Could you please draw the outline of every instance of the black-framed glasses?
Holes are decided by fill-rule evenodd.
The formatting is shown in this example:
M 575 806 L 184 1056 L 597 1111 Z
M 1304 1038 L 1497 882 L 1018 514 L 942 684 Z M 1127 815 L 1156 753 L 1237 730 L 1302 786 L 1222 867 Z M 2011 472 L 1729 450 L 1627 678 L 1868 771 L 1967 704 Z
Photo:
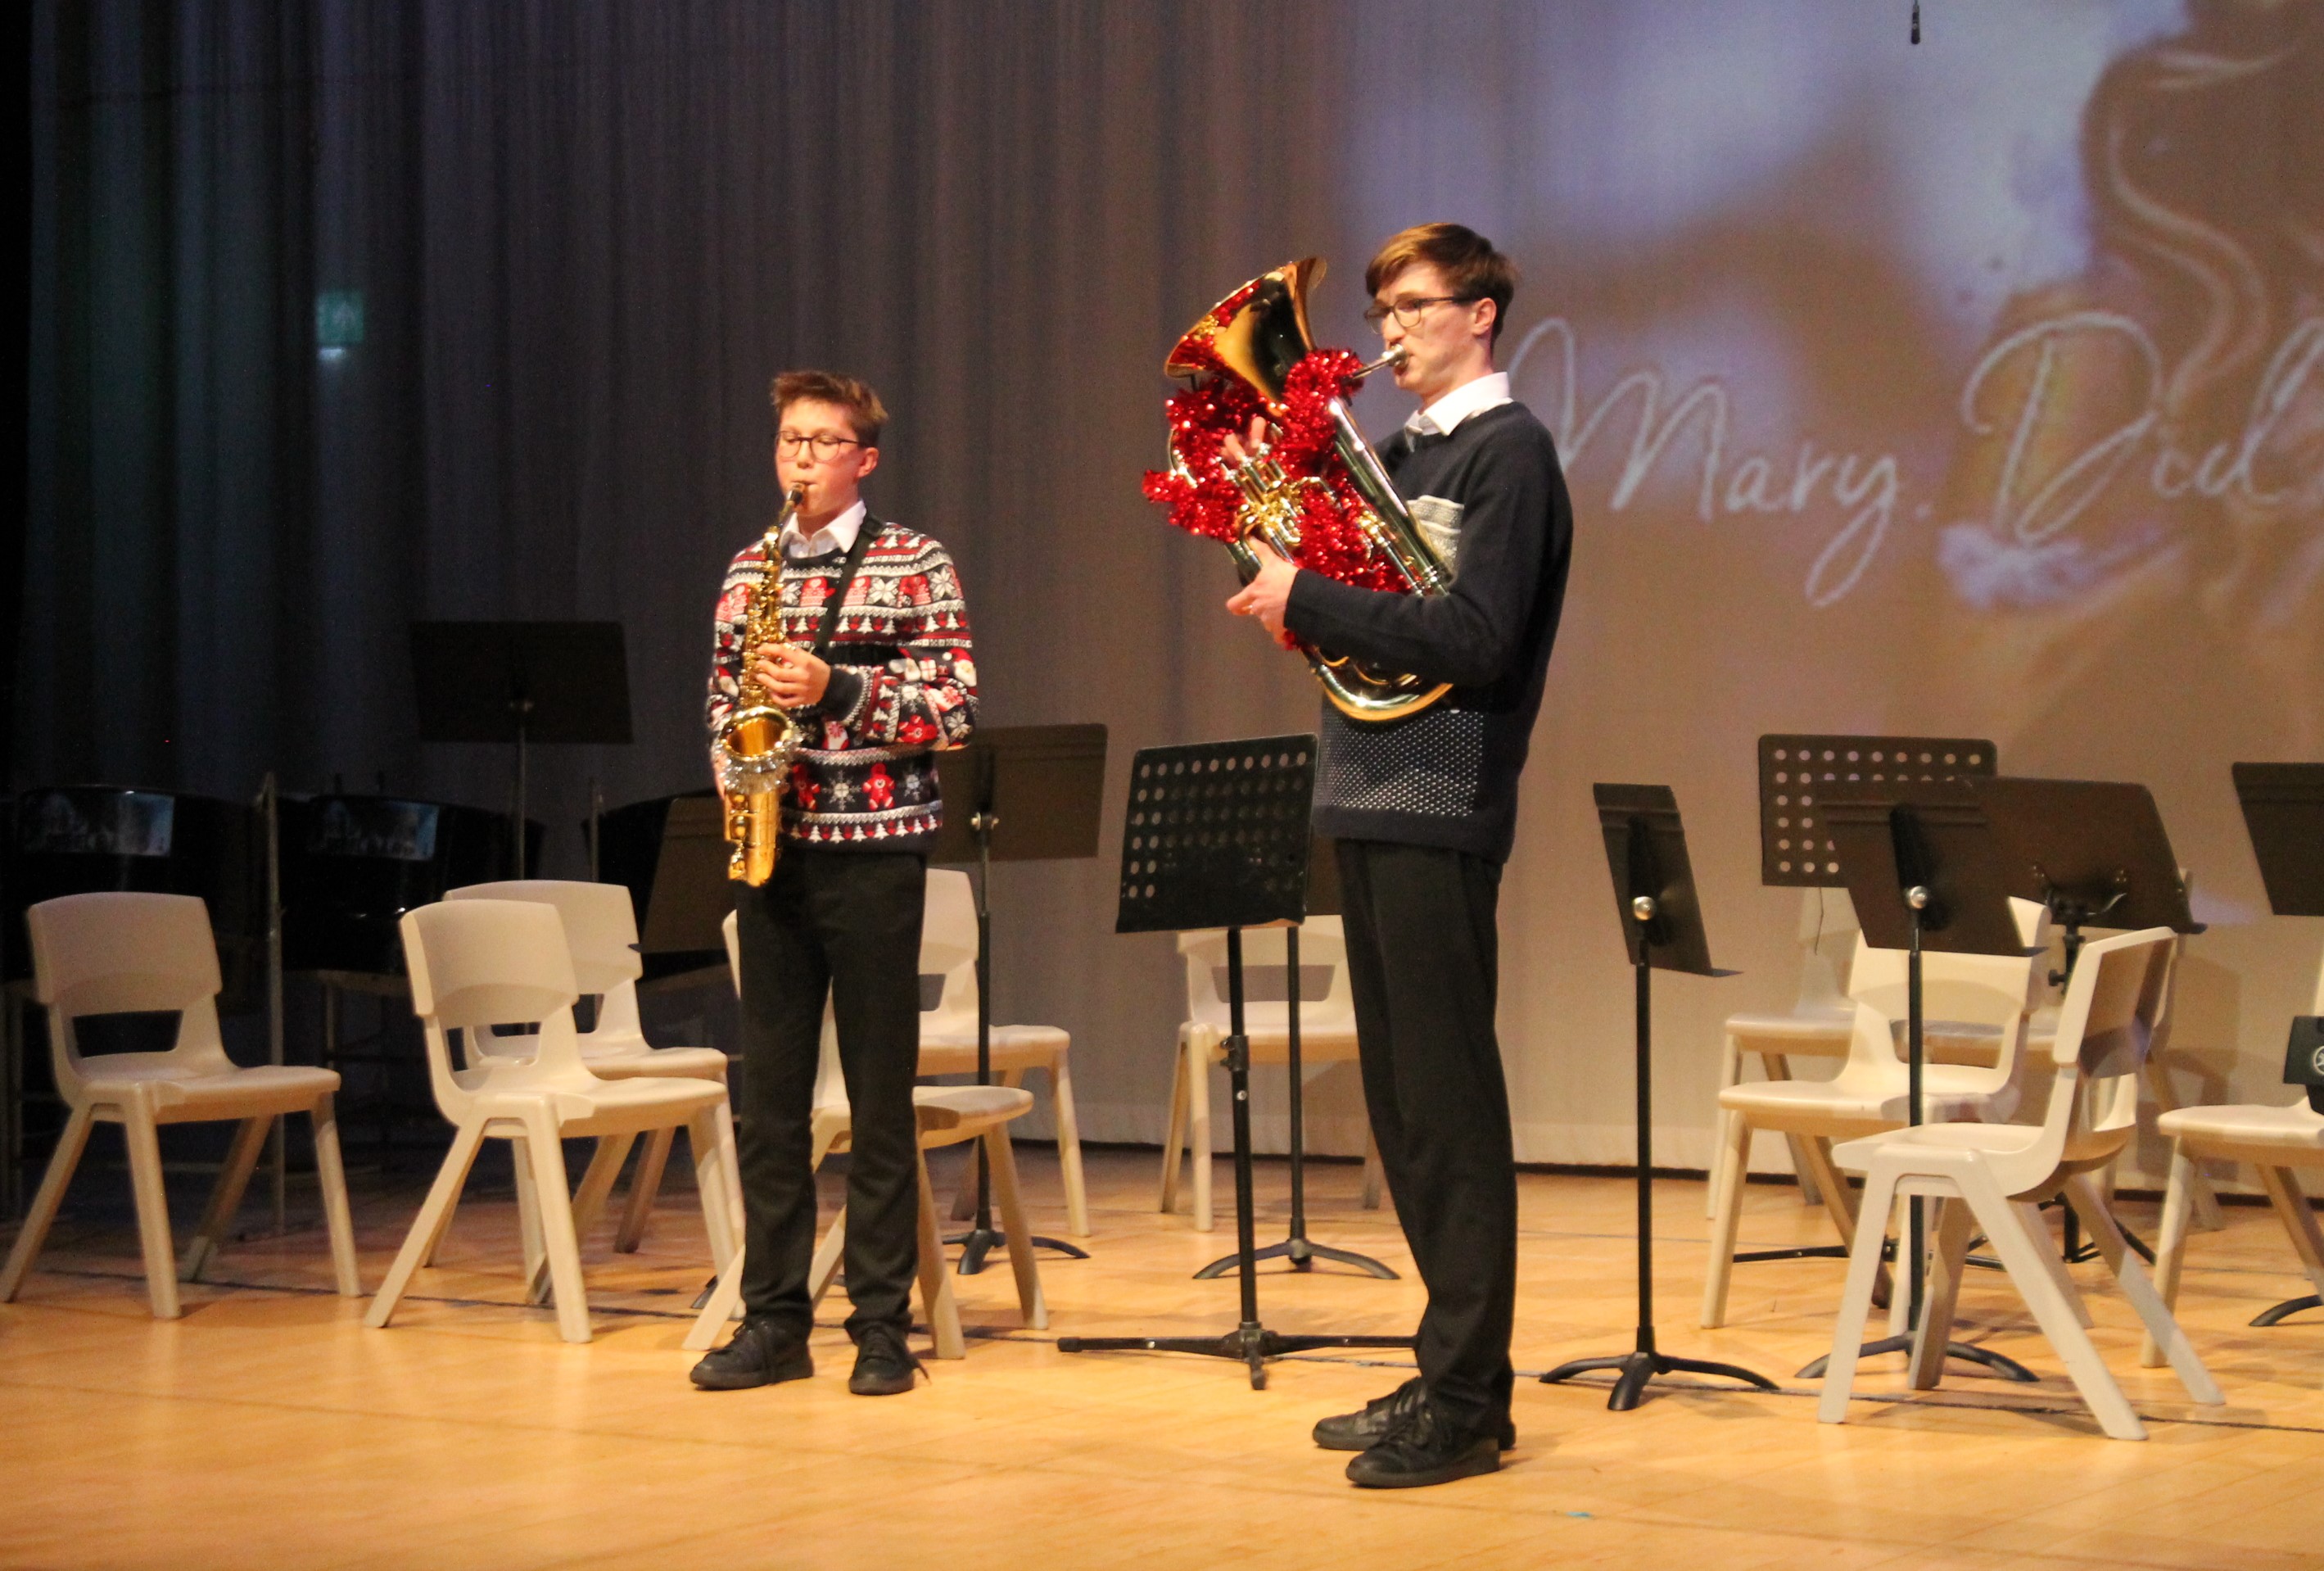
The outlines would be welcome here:
M 1471 303 L 1481 296 L 1440 296 L 1436 297 L 1406 297 L 1386 305 L 1375 304 L 1361 313 L 1367 324 L 1378 328 L 1390 315 L 1394 316 L 1399 326 L 1408 330 L 1417 327 L 1424 313 L 1434 305 L 1448 303 Z
M 863 445 L 856 439 L 824 434 L 811 434 L 789 430 L 781 430 L 774 437 L 777 451 L 811 452 L 816 461 L 825 461 L 833 457 L 844 447 Z

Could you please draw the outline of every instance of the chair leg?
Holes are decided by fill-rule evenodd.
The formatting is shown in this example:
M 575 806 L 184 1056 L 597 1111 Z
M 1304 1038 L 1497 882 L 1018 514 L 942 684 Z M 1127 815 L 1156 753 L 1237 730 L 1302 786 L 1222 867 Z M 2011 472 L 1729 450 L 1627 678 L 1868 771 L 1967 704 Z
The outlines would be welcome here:
M 618 1224 L 613 1246 L 616 1252 L 632 1254 L 638 1250 L 652 1211 L 676 1133 L 674 1126 L 650 1132 L 632 1180 L 622 1215 Z M 696 1152 L 696 1181 L 704 1186 L 706 1197 L 710 1195 L 707 1153 Z
M 593 1228 L 602 1214 L 613 1187 L 635 1141 L 634 1134 L 603 1137 L 595 1141 L 591 1161 L 570 1204 L 576 1250 L 579 1240 Z M 534 1265 L 527 1281 L 527 1302 L 537 1306 L 549 1301 L 552 1284 L 546 1261 Z M 562 1141 L 558 1141 L 561 1164 Z
M 546 1259 L 543 1244 L 538 1183 L 530 1138 L 517 1135 L 512 1142 L 512 1157 L 526 1283 L 530 1284 L 540 1280 Z
M 1959 1290 L 1965 1268 L 1971 1218 L 1969 1206 L 1956 1199 L 1940 1199 L 1936 1234 L 1922 1318 L 1915 1329 L 1908 1372 L 1910 1387 L 1916 1390 L 1933 1390 L 1941 1382 L 1956 1316 Z
M 1812 1187 L 1834 1224 L 1842 1245 L 1852 1245 L 1863 1211 L 1849 1181 L 1831 1161 L 1830 1139 L 1817 1135 L 1801 1135 L 1795 1149 L 1804 1165 L 1801 1170 L 1812 1176 Z M 1897 1301 L 1891 1272 L 1884 1262 L 1876 1272 L 1873 1304 L 1894 1309 Z
M 2019 1202 L 2017 1209 L 2029 1234 L 2042 1245 L 2037 1252 L 2043 1264 L 2058 1287 L 2061 1297 L 2073 1308 L 2081 1326 L 2087 1330 L 2095 1327 L 2095 1320 L 2084 1297 L 2068 1268 L 2060 1247 L 2051 1242 L 2047 1224 L 2038 1206 L 2030 1202 Z
M 2077 1304 L 2062 1295 L 2044 1257 L 2055 1255 L 2046 1228 L 2027 1218 L 2032 1206 L 2014 1204 L 1990 1188 L 1990 1179 L 1984 1185 L 1964 1183 L 1978 1222 L 2046 1336 L 2066 1363 L 2069 1375 L 2105 1433 L 2116 1439 L 2143 1440 L 2146 1433 L 2089 1339 Z
M 709 1298 L 680 1345 L 688 1351 L 706 1351 L 713 1347 L 721 1330 L 737 1315 L 741 1303 L 743 1257 L 740 1250 L 719 1276 Z
M 1722 1143 L 1718 1153 L 1711 1189 L 1719 1203 L 1711 1225 L 1700 1323 L 1706 1329 L 1724 1325 L 1739 1215 L 1741 1192 L 1740 1164 L 1753 1132 L 1749 1121 L 1739 1110 L 1721 1108 Z
M 2324 1235 L 2305 1197 L 2295 1172 L 2292 1169 L 2263 1165 L 2257 1170 L 2271 1202 L 2283 1224 L 2310 1280 L 2319 1294 L 2324 1294 Z
M 819 1307 L 836 1278 L 843 1261 L 845 1235 L 845 1212 L 844 1203 L 822 1236 L 811 1261 L 808 1286 L 811 1310 Z
M 443 1233 L 447 1230 L 456 1203 L 483 1140 L 481 1124 L 463 1124 L 456 1128 L 454 1141 L 397 1256 L 364 1317 L 365 1325 L 376 1329 L 387 1326 L 415 1271 L 423 1263 L 432 1260 Z
M 87 1104 L 72 1106 L 40 1187 L 0 1275 L 0 1302 L 14 1301 L 53 1223 L 72 1175 L 84 1151 L 94 1119 L 93 1112 Z
M 722 1270 L 739 1246 L 740 1219 L 729 1209 L 726 1174 L 735 1157 L 731 1117 L 723 1101 L 697 1114 L 688 1123 L 688 1141 L 696 1171 L 697 1190 L 715 1270 Z
M 1381 1208 L 1384 1190 L 1384 1168 L 1375 1136 L 1367 1115 L 1366 1123 L 1364 1162 L 1362 1172 L 1360 1204 L 1363 1209 L 1375 1211 Z
M 2195 1160 L 2185 1149 L 2182 1141 L 2174 1141 L 2172 1165 L 2157 1243 L 2153 1282 L 2156 1294 L 2165 1311 L 2175 1311 L 2192 1200 L 2190 1177 L 2195 1173 Z M 2161 1367 L 2165 1361 L 2162 1344 L 2150 1333 L 2143 1336 L 2139 1358 L 2141 1367 Z
M 1714 1100 L 1714 1142 L 1711 1175 L 1706 1199 L 1705 1218 L 1715 1221 L 1720 1213 L 1721 1157 L 1729 1142 L 1730 1124 L 1740 1114 Z M 1732 1030 L 1722 1032 L 1718 1093 L 1738 1084 L 1741 1075 L 1741 1048 Z
M 948 1262 L 944 1252 L 934 1197 L 923 1151 L 915 1162 L 918 1192 L 919 1254 L 918 1277 L 935 1345 L 935 1355 L 940 1359 L 964 1359 L 965 1348 Z
M 1163 1152 L 1157 1208 L 1166 1215 L 1176 1210 L 1179 1179 L 1181 1147 L 1186 1134 L 1185 1119 L 1188 1105 L 1187 1067 L 1191 1057 L 1185 1040 L 1180 1041 L 1174 1055 L 1174 1072 Z
M 1075 1237 L 1088 1238 L 1092 1234 L 1076 1112 L 1066 1050 L 1059 1050 L 1050 1063 L 1051 1093 L 1058 1142 L 1060 1164 L 1066 1200 L 1068 1233 Z
M 232 1227 L 252 1173 L 274 1119 L 271 1116 L 256 1116 L 240 1121 L 196 1232 L 178 1261 L 177 1276 L 181 1282 L 198 1281 Z
M 180 1317 L 181 1310 L 156 1126 L 148 1110 L 134 1101 L 123 1107 L 124 1131 L 149 1294 L 155 1317 L 168 1319 Z
M 592 1338 L 578 1248 L 576 1206 L 567 1188 L 567 1176 L 558 1129 L 553 1118 L 543 1114 L 529 1119 L 530 1155 L 539 1206 L 541 1240 L 548 1259 L 560 1335 L 567 1343 L 588 1343 Z M 598 1189 L 595 1197 L 601 1201 L 604 1191 Z
M 1204 1234 L 1214 1230 L 1213 1187 L 1214 1151 L 1212 1134 L 1209 1058 L 1206 1052 L 1188 1055 L 1189 1123 L 1189 1156 L 1192 1171 L 1193 1206 L 1196 1230 Z
M 1850 1248 L 1849 1270 L 1821 1391 L 1817 1415 L 1821 1422 L 1844 1423 L 1872 1300 L 1884 1239 L 1881 1228 L 1866 1226 L 1857 1228 Z M 1868 1218 L 1886 1216 L 1895 1191 L 1895 1178 L 1877 1171 L 1868 1180 L 1859 1214 Z
M 1023 1323 L 1031 1329 L 1045 1329 L 1048 1323 L 1039 1277 L 1037 1255 L 1026 1215 L 1007 1124 L 996 1124 L 982 1137 L 991 1168 L 994 1196 L 1001 1211 L 1010 1262 L 1015 1280 Z
M 2206 1232 L 2224 1230 L 2225 1224 L 2213 1187 L 2198 1164 L 2193 1169 L 2190 1184 L 2194 1224 Z M 2160 1113 L 2173 1112 L 2180 1107 L 2165 1062 L 2151 1057 L 2143 1067 L 2143 1077 Z
M 2168 1308 L 2163 1304 L 2128 1246 L 2109 1208 L 2102 1201 L 2089 1174 L 2070 1178 L 2064 1188 L 2065 1198 L 2077 1214 L 2144 1324 L 2146 1336 L 2161 1344 L 2172 1367 L 2194 1401 L 2207 1405 L 2220 1405 L 2225 1398 Z
M 344 1297 L 360 1297 L 362 1293 L 359 1261 L 355 1238 L 337 1129 L 334 1096 L 327 1092 L 318 1098 L 311 1111 L 318 1187 L 333 1261 L 337 1289 Z

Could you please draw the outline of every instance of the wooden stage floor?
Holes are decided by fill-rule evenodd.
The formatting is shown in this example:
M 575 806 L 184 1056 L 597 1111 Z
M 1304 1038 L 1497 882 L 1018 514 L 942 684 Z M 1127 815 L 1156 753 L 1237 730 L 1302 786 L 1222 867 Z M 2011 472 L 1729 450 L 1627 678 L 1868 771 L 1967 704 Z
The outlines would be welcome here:
M 1660 1332 L 1666 1350 L 1743 1363 L 1779 1380 L 1781 1395 L 1674 1386 L 1628 1416 L 1605 1411 L 1606 1387 L 1517 1385 L 1518 1446 L 1499 1474 L 1422 1492 L 1359 1492 L 1306 1437 L 1312 1421 L 1388 1390 L 1409 1368 L 1404 1354 L 1321 1355 L 1278 1362 L 1261 1393 L 1226 1362 L 1159 1354 L 1063 1355 L 1056 1335 L 1223 1332 L 1235 1322 L 1235 1282 L 1189 1279 L 1232 1239 L 1154 1212 L 1152 1155 L 1092 1151 L 1093 1259 L 1043 1262 L 1050 1330 L 1019 1332 L 1005 1268 L 961 1285 L 971 1351 L 908 1398 L 852 1399 L 835 1296 L 816 1332 L 817 1378 L 749 1393 L 698 1394 L 686 1382 L 685 1306 L 706 1272 L 698 1213 L 677 1172 L 641 1253 L 617 1258 L 602 1234 L 586 1250 L 598 1340 L 565 1345 L 549 1313 L 519 1308 L 513 1206 L 486 1182 L 391 1330 L 364 1329 L 361 1303 L 332 1297 L 318 1231 L 231 1247 L 174 1325 L 149 1319 L 126 1211 L 104 1205 L 106 1177 L 87 1175 L 19 1304 L 0 1308 L 0 1563 L 14 1567 L 526 1567 L 1523 1566 L 2324 1566 L 2324 1317 L 2256 1332 L 2243 1324 L 2262 1306 L 2301 1289 L 2288 1245 L 2265 1210 L 2230 1207 L 2228 1233 L 2196 1236 L 2182 1312 L 2229 1403 L 2196 1409 L 2167 1371 L 2138 1371 L 2128 1308 L 2110 1290 L 2091 1292 L 2101 1346 L 2152 1432 L 2144 1445 L 2100 1438 L 2004 1278 L 1975 1272 L 1963 1298 L 1967 1332 L 2043 1372 L 2038 1388 L 1965 1377 L 1904 1401 L 1899 1358 L 1868 1364 L 1847 1426 L 1821 1426 L 1799 1365 L 1826 1349 L 1838 1261 L 1738 1266 L 1729 1328 L 1695 1328 L 1705 1227 L 1700 1183 L 1659 1186 Z M 1630 1189 L 1623 1179 L 1526 1176 L 1517 1356 L 1521 1372 L 1628 1346 L 1633 1319 Z M 1268 1271 L 1261 1317 L 1277 1331 L 1407 1332 L 1420 1299 L 1391 1217 L 1359 1209 L 1353 1166 L 1312 1169 L 1311 1232 L 1406 1270 L 1406 1281 Z M 366 1285 L 376 1285 L 427 1181 L 415 1170 L 355 1178 Z M 1751 1187 L 1746 1246 L 1823 1240 L 1791 1187 Z M 1028 1147 L 1024 1160 L 1041 1228 L 1063 1231 L 1055 1160 Z M 1286 1169 L 1261 1164 L 1262 1243 L 1284 1232 Z M 2153 1203 L 2127 1202 L 2126 1219 L 2151 1230 Z

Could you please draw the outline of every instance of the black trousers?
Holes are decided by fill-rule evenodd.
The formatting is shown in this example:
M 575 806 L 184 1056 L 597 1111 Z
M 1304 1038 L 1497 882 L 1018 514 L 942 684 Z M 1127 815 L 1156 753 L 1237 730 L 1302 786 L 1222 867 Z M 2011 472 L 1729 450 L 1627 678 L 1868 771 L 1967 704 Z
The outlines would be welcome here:
M 1418 1363 L 1432 1396 L 1452 1418 L 1475 1428 L 1497 1421 L 1508 1411 L 1513 1378 L 1509 1352 L 1516 1295 L 1517 1195 L 1508 1093 L 1496 1036 L 1499 865 L 1456 851 L 1399 844 L 1342 840 L 1338 844 L 1350 975 L 1369 1113 L 1388 1187 L 1429 1298 L 1417 1333 Z
M 918 1049 L 918 966 L 925 900 L 925 858 L 911 852 L 848 852 L 787 844 L 767 884 L 741 890 L 737 903 L 743 1053 L 737 1139 L 747 1234 L 742 1298 L 747 1313 L 773 1318 L 804 1336 L 812 1326 L 807 1281 L 816 1239 L 816 1193 L 810 1164 L 812 1097 L 826 994 L 831 1002 L 852 1120 L 844 1258 L 851 1335 L 877 1322 L 908 1327 L 910 1290 L 918 1262 L 917 1129 L 912 1100 Z

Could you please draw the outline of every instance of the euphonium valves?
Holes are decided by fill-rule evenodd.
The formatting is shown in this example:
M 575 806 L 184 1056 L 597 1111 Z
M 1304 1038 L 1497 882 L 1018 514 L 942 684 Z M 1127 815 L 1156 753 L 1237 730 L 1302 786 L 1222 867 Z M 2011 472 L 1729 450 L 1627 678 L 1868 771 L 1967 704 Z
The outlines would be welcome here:
M 1168 402 L 1170 469 L 1147 477 L 1146 494 L 1169 508 L 1174 524 L 1225 542 L 1245 582 L 1260 568 L 1253 538 L 1304 568 L 1375 590 L 1435 596 L 1450 592 L 1451 576 L 1420 530 L 1343 402 L 1357 380 L 1405 357 L 1401 347 L 1367 365 L 1344 350 L 1317 351 L 1307 325 L 1306 299 L 1325 271 L 1320 257 L 1289 263 L 1243 285 L 1197 320 L 1167 356 L 1166 374 L 1196 380 Z M 1333 706 L 1354 720 L 1390 720 L 1418 713 L 1450 690 L 1450 684 L 1384 670 L 1302 643 L 1298 646 Z M 1277 428 L 1275 442 L 1238 460 L 1224 450 L 1227 437 L 1243 439 L 1255 416 Z
M 804 486 L 794 486 L 762 539 L 762 559 L 757 580 L 749 587 L 736 706 L 722 725 L 717 736 L 725 836 L 731 846 L 728 878 L 753 886 L 762 886 L 771 875 L 778 860 L 781 800 L 801 739 L 799 723 L 768 694 L 754 673 L 755 662 L 766 650 L 785 642 L 780 614 L 781 556 L 779 535 L 804 499 Z

